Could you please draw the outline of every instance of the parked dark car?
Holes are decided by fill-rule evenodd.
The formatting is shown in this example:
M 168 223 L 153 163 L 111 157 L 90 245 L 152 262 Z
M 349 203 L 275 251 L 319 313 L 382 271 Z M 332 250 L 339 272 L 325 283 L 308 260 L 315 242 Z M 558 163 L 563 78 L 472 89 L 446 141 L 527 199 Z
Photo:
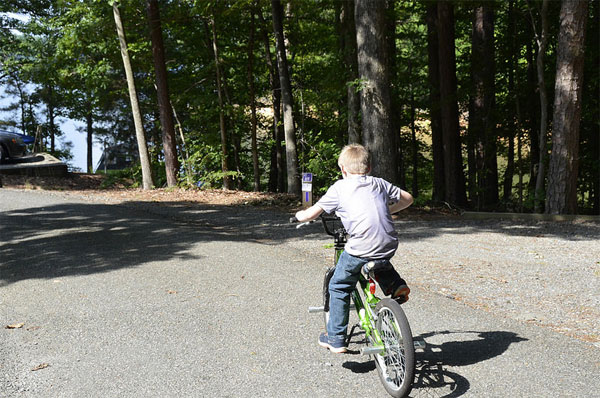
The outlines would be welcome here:
M 21 134 L 3 131 L 0 130 L 0 164 L 11 158 L 16 158 L 24 156 L 27 152 L 26 143 L 23 137 L 27 137 L 28 142 L 31 137 Z

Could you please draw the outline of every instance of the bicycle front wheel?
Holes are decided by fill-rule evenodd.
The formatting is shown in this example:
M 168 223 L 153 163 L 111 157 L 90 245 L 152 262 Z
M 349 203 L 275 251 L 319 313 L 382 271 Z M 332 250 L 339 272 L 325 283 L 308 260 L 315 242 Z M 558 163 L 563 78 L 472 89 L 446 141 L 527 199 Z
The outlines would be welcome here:
M 401 307 L 396 301 L 389 299 L 383 299 L 377 304 L 375 312 L 377 316 L 376 328 L 380 335 L 385 349 L 384 354 L 375 354 L 375 360 L 380 378 L 387 392 L 395 398 L 406 397 L 411 391 L 414 378 L 415 365 L 414 348 L 411 329 L 405 314 Z

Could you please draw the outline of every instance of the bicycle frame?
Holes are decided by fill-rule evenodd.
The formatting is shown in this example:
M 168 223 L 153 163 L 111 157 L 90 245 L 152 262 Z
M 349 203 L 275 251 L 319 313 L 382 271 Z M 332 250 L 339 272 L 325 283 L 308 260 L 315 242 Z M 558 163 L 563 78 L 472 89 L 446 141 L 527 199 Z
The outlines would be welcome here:
M 361 353 L 365 355 L 374 354 L 385 354 L 385 347 L 381 337 L 375 326 L 376 316 L 373 310 L 380 301 L 371 288 L 375 282 L 370 278 L 367 279 L 362 273 L 359 275 L 358 284 L 364 295 L 365 301 L 361 296 L 357 286 L 353 291 L 351 295 L 352 300 L 359 319 L 359 326 L 365 333 L 365 337 L 373 346 L 361 349 Z M 334 237 L 334 246 L 335 250 L 334 261 L 335 266 L 344 250 L 346 240 L 346 231 L 342 228 L 332 231 L 327 226 L 325 217 L 323 223 L 328 234 Z
M 374 360 L 382 383 L 387 392 L 394 397 L 406 397 L 410 392 L 414 378 L 414 348 L 423 348 L 424 344 L 417 344 L 413 341 L 409 323 L 404 312 L 397 301 L 386 298 L 380 299 L 375 294 L 375 283 L 369 274 L 365 274 L 365 269 L 359 272 L 357 283 L 351 293 L 352 304 L 349 306 L 355 308 L 359 321 L 353 328 L 357 326 L 365 332 L 366 347 L 360 349 L 360 353 L 364 355 L 374 355 Z M 329 283 L 335 271 L 335 267 L 345 249 L 347 234 L 343 226 L 336 228 L 329 228 L 327 222 L 341 225 L 339 218 L 321 215 L 325 231 L 334 238 L 334 267 L 329 268 L 325 274 L 323 285 L 323 307 L 309 307 L 309 312 L 325 312 L 325 325 L 329 320 Z

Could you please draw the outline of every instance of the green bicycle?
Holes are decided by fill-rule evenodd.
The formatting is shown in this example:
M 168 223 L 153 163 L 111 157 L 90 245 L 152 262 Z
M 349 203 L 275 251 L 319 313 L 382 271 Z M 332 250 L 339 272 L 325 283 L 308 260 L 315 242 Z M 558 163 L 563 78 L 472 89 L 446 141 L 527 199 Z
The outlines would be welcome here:
M 357 286 L 353 291 L 351 308 L 355 308 L 359 321 L 357 326 L 364 331 L 366 346 L 360 350 L 360 354 L 373 356 L 380 379 L 387 392 L 395 398 L 406 397 L 411 391 L 414 378 L 415 366 L 415 345 L 408 320 L 401 306 L 397 301 L 387 298 L 381 299 L 375 296 L 376 288 L 374 280 L 361 272 Z M 321 218 L 326 234 L 333 236 L 335 253 L 333 266 L 326 271 L 323 286 L 323 307 L 309 307 L 309 313 L 323 312 L 326 328 L 329 316 L 329 295 L 328 286 L 338 260 L 344 249 L 347 237 L 347 233 L 338 217 L 322 215 Z

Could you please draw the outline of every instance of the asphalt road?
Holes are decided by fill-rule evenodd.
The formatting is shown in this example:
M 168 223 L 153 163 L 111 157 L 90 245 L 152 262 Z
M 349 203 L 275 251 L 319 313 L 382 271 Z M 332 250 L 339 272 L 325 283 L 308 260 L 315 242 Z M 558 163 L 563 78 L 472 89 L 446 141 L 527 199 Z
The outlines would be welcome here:
M 315 224 L 300 232 L 286 223 L 288 215 L 256 209 L 169 205 L 158 210 L 146 204 L 110 205 L 41 192 L 0 189 L 0 397 L 386 397 L 372 361 L 358 354 L 361 336 L 354 336 L 350 354 L 335 355 L 316 345 L 322 318 L 306 311 L 309 306 L 319 304 L 326 239 Z M 543 328 L 472 308 L 428 290 L 413 289 L 410 301 L 404 305 L 416 338 L 426 341 L 427 349 L 417 352 L 418 368 L 412 397 L 600 397 L 600 348 Z

